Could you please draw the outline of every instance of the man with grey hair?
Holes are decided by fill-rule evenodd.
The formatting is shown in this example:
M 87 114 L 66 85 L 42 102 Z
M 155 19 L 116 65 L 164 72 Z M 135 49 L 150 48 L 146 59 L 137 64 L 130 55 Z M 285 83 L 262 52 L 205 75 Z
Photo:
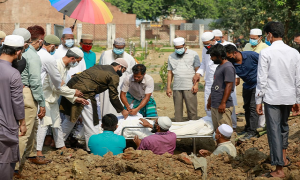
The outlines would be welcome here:
M 66 98 L 72 103 L 78 103 L 86 105 L 88 103 L 85 99 L 81 98 L 84 95 L 80 91 L 75 89 L 71 89 L 67 86 L 64 83 L 58 91 L 50 80 L 49 75 L 47 75 L 44 80 L 43 85 L 44 94 L 45 98 L 46 110 L 46 115 L 41 121 L 40 125 L 38 126 L 37 141 L 37 156 L 43 158 L 42 149 L 47 131 L 50 126 L 52 127 L 52 130 L 56 147 L 62 149 L 66 148 L 65 147 L 63 139 L 63 134 L 61 126 L 61 120 L 59 112 L 59 106 L 57 102 L 60 96 L 64 96 Z M 77 47 L 73 47 L 67 51 L 66 56 L 62 58 L 56 60 L 57 67 L 61 77 L 61 80 L 64 81 L 66 77 L 68 69 L 77 65 L 82 60 L 83 56 L 83 52 Z M 36 159 L 36 160 L 31 161 L 38 164 L 42 162 Z
M 13 31 L 13 35 L 19 35 L 23 37 L 25 42 L 24 47 L 25 51 L 22 55 L 26 60 L 26 66 L 21 75 L 22 82 L 24 86 L 23 87 L 23 92 L 25 108 L 25 119 L 27 130 L 26 135 L 19 137 L 19 145 L 21 164 L 17 163 L 15 170 L 16 176 L 21 176 L 18 171 L 22 171 L 22 167 L 24 166 L 26 160 L 26 156 L 28 156 L 32 148 L 35 141 L 35 136 L 34 130 L 37 129 L 38 124 L 38 120 L 36 117 L 38 112 L 38 116 L 41 120 L 45 115 L 45 101 L 41 81 L 41 60 L 39 56 L 35 51 L 30 48 L 31 34 L 27 29 L 23 28 L 18 28 Z M 37 111 L 38 105 L 39 107 L 39 111 Z
M 122 58 L 127 62 L 128 66 L 127 70 L 122 74 L 124 75 L 120 77 L 119 84 L 122 85 L 124 79 L 127 75 L 132 74 L 132 68 L 136 63 L 133 57 L 126 52 L 124 50 L 126 43 L 125 45 L 125 40 L 122 38 L 115 38 L 113 46 L 113 50 L 108 50 L 102 53 L 99 61 L 99 65 L 109 65 L 114 62 L 117 58 Z M 107 89 L 106 91 L 100 94 L 100 105 L 101 113 L 102 117 L 106 114 L 110 113 L 116 115 L 121 115 L 117 113 L 115 109 L 110 102 L 109 97 L 109 93 Z M 120 91 L 120 86 L 118 86 L 118 91 L 120 95 L 121 89 Z

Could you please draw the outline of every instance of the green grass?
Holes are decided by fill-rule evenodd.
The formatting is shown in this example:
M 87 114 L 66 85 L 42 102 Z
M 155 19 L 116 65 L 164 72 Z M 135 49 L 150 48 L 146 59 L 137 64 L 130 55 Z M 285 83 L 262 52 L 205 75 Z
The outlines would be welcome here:
M 160 49 L 160 52 L 174 52 L 176 50 L 172 49 Z
M 97 46 L 93 46 L 91 50 L 94 52 L 99 52 L 99 53 L 107 49 L 105 48 L 107 47 Z

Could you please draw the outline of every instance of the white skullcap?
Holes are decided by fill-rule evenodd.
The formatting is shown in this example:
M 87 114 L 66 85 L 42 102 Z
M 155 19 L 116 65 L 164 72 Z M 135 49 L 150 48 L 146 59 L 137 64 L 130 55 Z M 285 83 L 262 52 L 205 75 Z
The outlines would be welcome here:
M 262 35 L 262 30 L 260 29 L 251 29 L 250 31 L 250 35 Z
M 214 38 L 214 34 L 211 32 L 204 32 L 201 37 L 201 40 L 204 42 L 212 40 Z
M 165 116 L 161 116 L 163 117 L 159 117 L 158 120 L 158 125 L 164 130 L 169 130 L 172 125 L 172 122 L 170 118 Z
M 173 40 L 174 47 L 175 46 L 180 46 L 184 44 L 185 44 L 185 42 L 184 38 L 180 37 L 176 38 Z
M 23 37 L 24 39 L 24 41 L 28 41 L 31 37 L 31 35 L 29 31 L 27 29 L 23 28 L 18 28 L 14 30 L 12 34 L 13 35 L 18 35 Z
M 219 126 L 218 129 L 221 134 L 226 137 L 231 137 L 231 136 L 233 132 L 233 131 L 232 127 L 226 124 L 223 124 Z
M 64 34 L 73 34 L 72 29 L 70 28 L 64 28 L 63 33 Z
M 216 29 L 211 32 L 215 35 L 213 36 L 222 37 L 223 35 L 223 34 L 221 30 L 217 29 Z
M 6 36 L 4 41 L 3 44 L 8 46 L 15 47 L 20 47 L 24 46 L 24 38 L 22 36 L 18 35 L 9 35 L 7 36 Z
M 76 54 L 82 58 L 83 58 L 84 54 L 82 50 L 81 49 L 77 47 L 74 47 L 69 50 L 73 52 Z
M 93 35 L 89 34 L 82 34 L 81 39 L 88 40 L 93 40 Z
M 127 69 L 128 68 L 128 64 L 125 59 L 121 58 L 117 58 L 115 61 L 115 62 L 124 67 Z

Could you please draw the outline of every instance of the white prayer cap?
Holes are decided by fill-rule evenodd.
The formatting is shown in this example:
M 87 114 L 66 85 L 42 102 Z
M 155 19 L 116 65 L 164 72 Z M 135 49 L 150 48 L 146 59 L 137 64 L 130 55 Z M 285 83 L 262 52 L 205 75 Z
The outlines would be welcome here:
M 76 54 L 82 58 L 83 58 L 84 54 L 82 50 L 81 49 L 77 47 L 74 47 L 69 50 L 73 52 Z
M 4 41 L 3 44 L 8 46 L 15 47 L 20 47 L 24 46 L 24 38 L 22 36 L 18 35 L 9 35 L 7 36 L 6 36 Z
M 93 35 L 89 34 L 82 34 L 81 39 L 89 40 L 93 40 Z
M 180 46 L 184 44 L 185 44 L 185 42 L 184 38 L 180 37 L 176 38 L 173 40 L 174 47 L 175 46 Z
M 221 134 L 226 137 L 231 137 L 231 136 L 233 132 L 233 131 L 232 127 L 226 124 L 223 124 L 219 126 L 218 129 Z
M 128 64 L 125 59 L 121 58 L 117 58 L 115 61 L 115 62 L 124 67 L 127 69 L 128 68 Z
M 159 117 L 158 120 L 158 125 L 164 130 L 169 130 L 172 125 L 172 122 L 170 118 L 165 116 L 161 116 L 163 117 Z
M 211 32 L 215 35 L 213 36 L 222 37 L 223 35 L 223 34 L 221 30 L 217 29 L 216 29 Z
M 70 28 L 64 28 L 63 33 L 64 34 L 73 34 L 72 29 Z
M 18 28 L 14 30 L 12 34 L 13 35 L 18 35 L 23 37 L 24 39 L 24 41 L 28 41 L 31 37 L 31 35 L 29 31 L 27 29 L 23 28 Z
M 214 34 L 211 32 L 204 32 L 201 37 L 201 40 L 204 42 L 212 40 L 214 38 Z
M 262 31 L 263 30 L 259 29 L 255 28 L 257 29 L 251 29 L 250 31 L 250 35 L 262 35 Z

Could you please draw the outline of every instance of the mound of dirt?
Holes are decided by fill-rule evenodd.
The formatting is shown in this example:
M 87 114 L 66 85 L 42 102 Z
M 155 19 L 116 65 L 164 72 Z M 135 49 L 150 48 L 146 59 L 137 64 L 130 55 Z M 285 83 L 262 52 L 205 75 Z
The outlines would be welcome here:
M 69 179 L 156 179 L 202 179 L 202 174 L 201 170 L 195 170 L 192 164 L 184 159 L 184 154 L 177 155 L 165 154 L 160 156 L 154 154 L 150 151 L 135 150 L 132 148 L 127 148 L 124 153 L 113 157 L 111 152 L 102 157 L 88 153 L 81 149 L 70 149 L 53 151 L 46 154 L 46 158 L 53 161 L 47 165 L 36 165 L 27 161 L 22 174 L 28 177 L 26 179 L 56 179 L 60 180 Z M 226 154 L 207 157 L 207 178 L 214 180 L 223 180 L 232 179 L 236 180 L 261 179 L 265 179 L 258 176 L 275 169 L 275 166 L 270 166 L 269 148 L 266 134 L 259 138 L 253 138 L 243 143 L 237 147 L 237 157 L 233 158 Z M 291 160 L 292 165 L 284 168 L 286 179 L 299 179 L 300 175 L 300 147 L 299 143 L 300 131 L 300 122 L 297 117 L 288 122 L 290 126 L 289 145 L 287 153 Z

